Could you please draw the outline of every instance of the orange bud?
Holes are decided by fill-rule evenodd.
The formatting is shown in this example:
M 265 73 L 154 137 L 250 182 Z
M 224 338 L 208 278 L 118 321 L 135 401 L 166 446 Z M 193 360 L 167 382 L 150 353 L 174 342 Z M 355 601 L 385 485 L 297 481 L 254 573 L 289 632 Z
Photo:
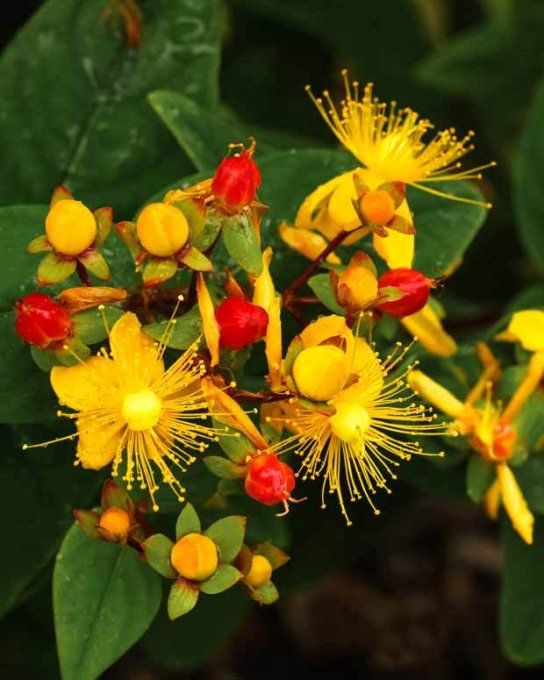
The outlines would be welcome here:
M 386 190 L 375 190 L 364 193 L 359 202 L 361 212 L 367 223 L 379 226 L 385 226 L 393 217 L 395 213 L 395 202 L 392 196 Z
M 176 543 L 171 552 L 171 561 L 172 565 L 181 576 L 190 580 L 203 581 L 207 579 L 216 571 L 218 564 L 218 557 L 216 545 L 211 539 L 206 536 L 196 533 L 191 533 L 183 537 Z
M 106 531 L 114 537 L 119 540 L 127 536 L 131 525 L 130 517 L 126 511 L 118 507 L 113 507 L 107 508 L 101 516 L 99 522 L 99 527 Z

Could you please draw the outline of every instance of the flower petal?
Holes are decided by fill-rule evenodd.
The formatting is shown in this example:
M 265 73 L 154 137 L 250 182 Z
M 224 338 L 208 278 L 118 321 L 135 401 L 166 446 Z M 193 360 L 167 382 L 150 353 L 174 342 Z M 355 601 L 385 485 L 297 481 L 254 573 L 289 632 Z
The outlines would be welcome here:
M 215 366 L 219 361 L 219 353 L 220 329 L 215 316 L 215 312 L 212 300 L 202 274 L 198 272 L 197 277 L 197 294 L 199 311 L 202 319 L 204 335 L 209 352 L 211 356 L 211 366 Z
M 315 321 L 309 324 L 298 336 L 302 341 L 305 348 L 311 347 L 321 344 L 331 338 L 339 336 L 346 339 L 352 348 L 352 333 L 346 324 L 344 317 L 337 315 L 327 315 L 319 318 Z
M 158 358 L 158 350 L 156 342 L 143 332 L 141 325 L 135 314 L 127 311 L 114 325 L 109 336 L 112 356 L 128 390 L 138 390 L 159 378 L 164 373 L 164 366 L 162 360 Z
M 428 303 L 425 307 L 415 314 L 405 317 L 400 320 L 402 324 L 410 334 L 416 337 L 426 350 L 437 355 L 445 357 L 452 357 L 457 351 L 457 346 L 455 341 L 443 328 L 440 320 Z
M 79 438 L 77 452 L 77 457 L 81 463 L 82 467 L 97 470 L 102 468 L 111 463 L 115 457 L 119 447 L 123 431 L 123 424 L 106 426 L 98 420 L 85 419 L 78 419 L 78 432 Z
M 514 341 L 519 341 L 523 348 L 529 351 L 544 351 L 544 312 L 537 310 L 523 310 L 513 314 L 508 327 L 505 333 L 499 336 L 500 339 L 510 339 Z
M 533 541 L 533 535 L 534 517 L 527 504 L 521 490 L 513 473 L 507 464 L 503 463 L 497 465 L 497 473 L 500 486 L 503 503 L 505 508 L 514 528 L 523 540 L 530 545 Z
M 50 376 L 51 385 L 57 396 L 60 403 L 78 411 L 84 411 L 102 406 L 115 400 L 118 396 L 119 374 L 115 363 L 110 359 L 100 356 L 92 356 L 83 363 L 68 367 L 57 366 L 53 367 Z

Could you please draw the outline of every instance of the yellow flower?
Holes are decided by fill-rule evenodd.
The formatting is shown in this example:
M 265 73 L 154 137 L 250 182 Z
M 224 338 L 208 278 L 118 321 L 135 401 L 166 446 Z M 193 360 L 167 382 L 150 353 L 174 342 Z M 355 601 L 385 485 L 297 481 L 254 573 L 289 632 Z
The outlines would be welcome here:
M 476 349 L 483 366 L 482 375 L 463 402 L 454 396 L 451 392 L 420 371 L 412 370 L 407 378 L 413 390 L 435 407 L 451 417 L 453 430 L 468 437 L 468 444 L 486 460 L 496 464 L 497 479 L 487 492 L 484 502 L 491 518 L 496 518 L 501 499 L 515 529 L 526 543 L 532 544 L 534 518 L 525 500 L 514 475 L 507 463 L 512 454 L 516 438 L 515 428 L 512 424 L 523 406 L 539 384 L 544 374 L 544 352 L 535 352 L 527 366 L 525 376 L 504 408 L 492 401 L 491 386 L 500 375 L 500 367 L 487 346 L 481 342 Z M 485 396 L 484 404 L 480 408 L 474 405 Z
M 497 336 L 498 339 L 513 342 L 519 342 L 523 348 L 529 351 L 544 351 L 544 312 L 539 310 L 523 310 L 514 313 L 506 330 Z
M 84 468 L 99 469 L 113 463 L 112 475 L 116 476 L 123 462 L 125 470 L 124 479 L 130 489 L 135 479 L 148 490 L 156 510 L 155 492 L 159 489 L 155 479 L 156 469 L 181 502 L 185 490 L 175 475 L 195 460 L 193 453 L 207 448 L 206 440 L 215 440 L 217 431 L 205 423 L 208 412 L 200 381 L 203 368 L 196 355 L 196 346 L 192 346 L 166 370 L 163 362 L 164 344 L 157 344 L 144 333 L 136 316 L 126 312 L 114 325 L 109 335 L 110 354 L 104 350 L 98 355 L 71 367 L 53 367 L 51 374 L 51 384 L 61 404 L 72 409 L 75 413 L 58 413 L 76 420 L 77 433 L 67 438 L 78 437 L 77 459 Z
M 325 91 L 322 98 L 314 97 L 310 87 L 306 88 L 319 112 L 333 133 L 346 149 L 367 169 L 376 177 L 380 177 L 382 182 L 403 182 L 431 193 L 461 201 L 480 204 L 480 202 L 448 195 L 426 185 L 448 180 L 481 179 L 480 171 L 494 163 L 467 170 L 461 170 L 459 160 L 473 149 L 471 132 L 459 139 L 452 127 L 436 133 L 428 141 L 423 138 L 433 127 L 429 120 L 419 118 L 417 113 L 408 108 L 399 109 L 394 101 L 388 105 L 374 96 L 372 82 L 361 88 L 357 81 L 350 84 L 346 69 L 342 73 L 345 90 L 345 97 L 338 106 L 333 101 L 329 93 Z
M 291 344 L 285 360 L 288 387 L 297 396 L 281 403 L 283 416 L 272 413 L 266 419 L 274 425 L 284 424 L 294 434 L 275 446 L 277 453 L 293 450 L 303 458 L 300 473 L 304 479 L 323 477 L 321 506 L 325 508 L 325 496 L 327 492 L 336 494 L 341 511 L 349 525 L 346 494 L 351 502 L 365 497 L 375 512 L 380 514 L 371 497 L 379 489 L 388 490 L 388 479 L 397 479 L 393 469 L 402 461 L 423 453 L 420 443 L 411 437 L 444 433 L 446 429 L 434 423 L 435 417 L 429 410 L 415 404 L 405 382 L 406 372 L 395 372 L 406 353 L 397 349 L 382 362 L 364 339 L 354 336 L 341 316 L 327 316 L 309 325 Z M 308 401 L 308 397 L 321 401 Z

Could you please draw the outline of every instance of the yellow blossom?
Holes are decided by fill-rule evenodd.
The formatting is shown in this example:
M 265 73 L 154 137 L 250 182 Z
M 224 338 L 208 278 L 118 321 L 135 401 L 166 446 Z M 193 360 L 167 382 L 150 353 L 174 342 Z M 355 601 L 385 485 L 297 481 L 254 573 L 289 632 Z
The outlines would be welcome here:
M 76 421 L 77 433 L 66 438 L 78 437 L 77 460 L 83 467 L 97 470 L 111 464 L 114 477 L 122 464 L 128 489 L 136 479 L 143 489 L 147 488 L 156 511 L 155 492 L 159 489 L 155 477 L 157 470 L 163 482 L 169 485 L 181 502 L 185 490 L 176 476 L 195 460 L 194 452 L 204 451 L 208 440 L 216 439 L 217 431 L 205 423 L 208 411 L 200 380 L 203 368 L 197 357 L 197 349 L 194 344 L 166 370 L 163 362 L 164 344 L 157 344 L 146 335 L 134 313 L 125 313 L 115 324 L 109 334 L 110 349 L 70 367 L 55 366 L 51 372 L 51 384 L 61 404 L 72 409 L 73 413 L 58 413 Z
M 322 477 L 322 508 L 327 493 L 335 493 L 342 513 L 350 525 L 346 502 L 366 498 L 375 513 L 379 514 L 372 497 L 379 488 L 389 492 L 388 479 L 397 479 L 394 470 L 402 461 L 423 453 L 420 443 L 414 437 L 444 433 L 446 429 L 433 423 L 435 417 L 429 410 L 415 404 L 405 381 L 406 372 L 395 371 L 406 354 L 398 348 L 382 362 L 363 338 L 355 337 L 342 317 L 332 315 L 321 318 L 307 326 L 291 345 L 285 358 L 288 388 L 297 396 L 280 403 L 282 416 L 270 410 L 266 420 L 276 426 L 284 426 L 294 434 L 273 447 L 279 453 L 292 450 L 303 458 L 299 472 L 303 479 Z M 305 400 L 308 396 L 322 401 L 314 403 Z
M 513 342 L 519 342 L 523 348 L 529 351 L 544 351 L 544 312 L 539 310 L 533 310 L 532 309 L 519 311 L 514 313 L 506 330 L 502 333 L 498 335 L 498 339 Z

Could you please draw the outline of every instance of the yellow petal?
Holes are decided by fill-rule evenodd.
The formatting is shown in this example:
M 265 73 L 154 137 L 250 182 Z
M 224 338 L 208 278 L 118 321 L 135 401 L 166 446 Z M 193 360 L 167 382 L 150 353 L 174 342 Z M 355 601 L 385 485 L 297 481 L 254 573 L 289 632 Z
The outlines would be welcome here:
M 275 297 L 268 311 L 269 317 L 265 342 L 265 348 L 269 372 L 270 387 L 274 391 L 282 391 L 284 388 L 284 381 L 282 353 L 281 307 L 281 298 Z
M 115 364 L 112 360 L 101 356 L 95 356 L 90 358 L 83 363 L 68 367 L 58 366 L 53 367 L 50 376 L 51 385 L 57 396 L 60 403 L 78 411 L 82 411 L 113 403 L 119 399 L 119 373 Z
M 413 234 L 403 234 L 388 228 L 386 237 L 381 237 L 374 233 L 373 238 L 373 244 L 374 248 L 378 254 L 386 263 L 390 269 L 401 268 L 410 268 L 413 261 L 415 245 L 415 238 Z
M 533 538 L 534 517 L 529 508 L 524 498 L 521 490 L 513 473 L 507 464 L 503 463 L 497 465 L 497 473 L 500 486 L 503 503 L 505 508 L 514 528 L 523 540 L 528 544 L 532 544 Z
M 317 187 L 312 193 L 308 195 L 299 208 L 295 221 L 295 226 L 305 228 L 313 228 L 316 220 L 316 213 L 324 209 L 327 202 L 334 190 L 348 178 L 350 182 L 354 171 L 349 171 L 332 179 Z
M 310 260 L 314 260 L 318 258 L 327 246 L 327 241 L 319 234 L 308 229 L 289 226 L 285 221 L 279 225 L 278 230 L 280 237 L 289 247 Z M 325 260 L 331 264 L 340 264 L 342 260 L 336 255 L 331 252 Z
M 524 378 L 519 385 L 502 413 L 502 419 L 506 421 L 512 421 L 519 412 L 529 398 L 540 384 L 544 374 L 544 352 L 538 350 L 531 358 L 528 364 Z
M 201 382 L 204 395 L 207 401 L 210 412 L 217 420 L 242 433 L 254 444 L 257 449 L 262 450 L 267 449 L 268 445 L 261 434 L 247 414 L 243 410 L 226 392 L 215 385 L 210 377 L 204 377 Z
M 199 309 L 203 325 L 203 331 L 207 346 L 211 356 L 211 366 L 215 366 L 219 361 L 219 351 L 220 329 L 216 319 L 213 303 L 202 274 L 198 272 L 197 277 L 197 296 Z
M 408 383 L 412 390 L 426 401 L 444 413 L 454 418 L 462 418 L 464 414 L 465 405 L 448 390 L 421 371 L 417 370 L 411 370 L 408 375 Z
M 78 419 L 78 432 L 79 438 L 77 452 L 77 457 L 81 463 L 82 467 L 97 470 L 102 468 L 111 463 L 115 457 L 120 445 L 123 427 L 115 426 L 104 427 L 102 423 L 98 423 L 88 418 Z
M 525 310 L 514 313 L 505 334 L 501 334 L 501 339 L 513 339 L 519 341 L 523 348 L 529 351 L 544 351 L 544 312 L 537 310 Z
M 424 348 L 428 351 L 443 357 L 452 357 L 457 351 L 457 346 L 455 341 L 443 328 L 440 320 L 432 309 L 428 303 L 424 308 L 415 314 L 405 317 L 400 320 L 402 324 L 410 334 L 417 338 Z
M 328 204 L 328 213 L 329 219 L 343 229 L 348 230 L 352 229 L 361 223 L 355 211 L 352 201 L 356 199 L 357 195 L 353 179 L 353 173 L 346 173 L 339 178 L 340 180 L 331 195 Z
M 336 315 L 327 315 L 319 318 L 315 321 L 309 324 L 298 336 L 302 341 L 305 348 L 315 346 L 323 343 L 331 338 L 340 337 L 344 338 L 349 345 L 350 353 L 350 357 L 353 350 L 353 336 L 351 331 L 346 324 L 344 317 Z
M 127 312 L 116 322 L 111 330 L 109 339 L 112 356 L 125 384 L 126 390 L 137 390 L 159 378 L 164 372 L 164 366 L 162 360 L 158 358 L 158 352 L 157 343 L 144 333 L 140 323 L 135 314 Z
M 485 494 L 484 499 L 484 507 L 489 518 L 496 521 L 498 517 L 501 499 L 501 489 L 499 480 L 496 479 Z
M 271 260 L 273 253 L 272 249 L 269 247 L 264 250 L 262 257 L 263 263 L 263 269 L 260 275 L 255 279 L 253 297 L 253 303 L 262 307 L 268 312 L 276 297 L 274 285 L 269 269 Z

